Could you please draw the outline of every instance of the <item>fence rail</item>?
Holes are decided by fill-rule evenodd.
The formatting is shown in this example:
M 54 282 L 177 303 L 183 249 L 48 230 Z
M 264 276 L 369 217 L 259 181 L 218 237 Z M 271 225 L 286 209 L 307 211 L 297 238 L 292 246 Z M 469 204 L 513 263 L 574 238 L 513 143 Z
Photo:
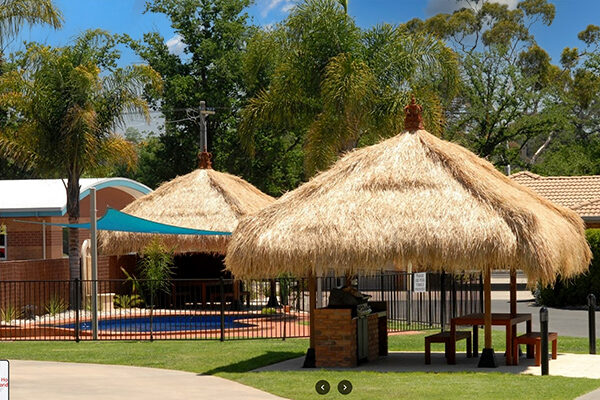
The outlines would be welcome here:
M 193 339 L 222 340 L 264 338 L 280 339 L 309 336 L 309 305 L 308 282 L 304 279 L 280 278 L 273 280 L 236 281 L 225 279 L 177 279 L 168 281 L 128 280 L 98 280 L 98 313 L 97 324 L 98 340 L 138 340 Z M 0 281 L 0 340 L 93 340 L 91 303 L 92 281 Z M 377 276 L 358 278 L 358 290 L 371 296 L 372 301 L 386 301 L 388 306 L 389 331 L 394 332 L 440 327 L 442 318 L 447 325 L 452 316 L 481 310 L 481 284 L 478 276 L 456 276 L 427 273 L 427 290 L 419 294 L 412 290 L 412 273 L 385 273 Z M 330 290 L 343 284 L 344 278 L 324 277 L 319 279 L 318 305 L 326 306 Z

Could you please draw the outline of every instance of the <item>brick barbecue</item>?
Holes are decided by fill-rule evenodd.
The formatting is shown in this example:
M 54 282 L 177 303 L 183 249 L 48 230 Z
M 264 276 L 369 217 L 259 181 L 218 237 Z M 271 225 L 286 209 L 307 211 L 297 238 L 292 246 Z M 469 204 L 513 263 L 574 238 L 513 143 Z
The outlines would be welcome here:
M 356 294 L 352 296 L 340 289 L 332 289 L 328 307 L 315 309 L 315 347 L 316 367 L 353 367 L 363 362 L 373 361 L 380 356 L 387 355 L 387 323 L 386 302 L 368 302 L 366 297 Z

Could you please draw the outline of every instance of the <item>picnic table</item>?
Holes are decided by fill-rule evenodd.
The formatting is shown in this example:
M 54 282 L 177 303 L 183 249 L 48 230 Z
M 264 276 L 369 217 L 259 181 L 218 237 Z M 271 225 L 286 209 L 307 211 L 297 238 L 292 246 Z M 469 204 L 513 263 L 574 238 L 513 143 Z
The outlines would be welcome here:
M 517 358 L 519 353 L 512 355 L 513 344 L 513 338 L 516 334 L 516 327 L 518 323 L 526 322 L 526 332 L 531 334 L 532 328 L 532 315 L 529 313 L 518 314 L 502 313 L 492 313 L 492 325 L 501 326 L 505 326 L 506 332 L 506 365 L 513 365 L 513 356 Z M 472 343 L 474 356 L 478 356 L 478 329 L 480 325 L 484 325 L 484 313 L 474 313 L 456 317 L 451 319 L 451 329 L 450 334 L 454 336 L 456 332 L 456 327 L 468 325 L 473 326 L 473 338 Z M 448 362 L 450 364 L 455 364 L 456 350 L 456 341 L 450 341 L 450 347 Z M 527 345 L 527 353 L 528 357 L 532 354 L 533 350 L 532 346 Z

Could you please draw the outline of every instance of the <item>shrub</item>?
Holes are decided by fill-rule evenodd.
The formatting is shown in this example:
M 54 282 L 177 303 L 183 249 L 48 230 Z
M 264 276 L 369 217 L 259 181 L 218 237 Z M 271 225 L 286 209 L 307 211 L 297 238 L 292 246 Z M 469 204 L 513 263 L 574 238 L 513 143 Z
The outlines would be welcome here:
M 544 305 L 557 307 L 570 306 L 587 305 L 587 296 L 592 292 L 600 304 L 600 229 L 588 229 L 586 232 L 586 237 L 590 246 L 593 256 L 592 262 L 588 272 L 574 278 L 567 280 L 563 280 L 559 277 L 553 287 L 538 288 L 535 293 L 537 302 Z
M 20 318 L 20 313 L 18 309 L 12 305 L 11 304 L 7 304 L 4 308 L 0 309 L 0 319 L 4 322 L 8 323 L 12 321 L 13 320 Z
M 125 309 L 138 307 L 142 305 L 143 301 L 138 294 L 134 294 L 130 295 L 115 295 L 113 300 L 115 308 L 121 308 Z
M 170 293 L 170 281 L 174 275 L 173 266 L 173 258 L 174 260 L 173 250 L 166 247 L 161 243 L 159 239 L 155 237 L 144 250 L 138 265 L 141 287 L 145 296 L 155 295 L 160 291 L 166 293 Z M 148 297 L 145 302 L 148 303 Z
M 46 312 L 52 316 L 54 316 L 61 313 L 67 309 L 67 306 L 63 298 L 59 297 L 61 296 L 56 296 L 51 297 L 45 307 Z
M 269 307 L 262 308 L 261 313 L 261 314 L 266 315 L 272 315 L 277 313 L 277 310 L 274 308 L 270 307 Z

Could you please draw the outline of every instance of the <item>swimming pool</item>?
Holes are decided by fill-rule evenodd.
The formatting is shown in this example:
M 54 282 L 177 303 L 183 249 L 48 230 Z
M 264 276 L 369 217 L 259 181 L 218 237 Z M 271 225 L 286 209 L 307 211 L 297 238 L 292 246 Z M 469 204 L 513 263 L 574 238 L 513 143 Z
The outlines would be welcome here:
M 221 320 L 219 315 L 204 315 L 200 316 L 182 315 L 172 315 L 170 316 L 153 316 L 151 325 L 150 316 L 112 319 L 100 319 L 98 322 L 98 329 L 105 331 L 132 332 L 143 332 L 190 331 L 195 331 L 221 329 Z M 248 327 L 253 325 L 239 322 L 236 320 L 247 317 L 224 316 L 224 329 Z M 80 330 L 91 330 L 91 321 L 80 322 Z M 59 325 L 58 327 L 74 329 L 77 324 L 71 324 Z

